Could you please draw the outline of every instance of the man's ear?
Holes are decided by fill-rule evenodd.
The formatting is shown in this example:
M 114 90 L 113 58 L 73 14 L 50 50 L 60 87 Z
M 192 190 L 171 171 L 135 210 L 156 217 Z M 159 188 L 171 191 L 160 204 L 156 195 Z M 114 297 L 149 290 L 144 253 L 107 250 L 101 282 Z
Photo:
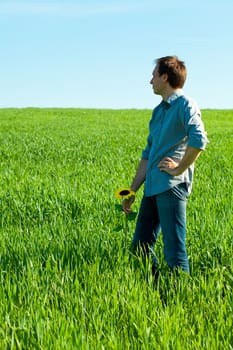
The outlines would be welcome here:
M 168 76 L 165 72 L 162 76 L 164 82 L 166 82 L 168 80 Z

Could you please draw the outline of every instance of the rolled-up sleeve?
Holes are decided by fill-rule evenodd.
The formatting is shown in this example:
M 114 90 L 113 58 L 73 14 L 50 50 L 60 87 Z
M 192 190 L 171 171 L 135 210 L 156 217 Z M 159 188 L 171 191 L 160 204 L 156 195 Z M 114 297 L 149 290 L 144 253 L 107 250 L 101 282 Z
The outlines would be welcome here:
M 150 150 L 149 144 L 147 144 L 147 145 L 143 151 L 142 152 L 141 158 L 144 159 L 148 159 L 149 158 Z
M 199 149 L 204 150 L 209 141 L 207 137 L 207 133 L 205 130 L 203 122 L 201 118 L 201 113 L 199 109 L 195 103 L 190 104 L 192 105 L 188 105 L 185 111 L 185 124 L 187 132 L 188 140 L 187 145 L 191 147 Z

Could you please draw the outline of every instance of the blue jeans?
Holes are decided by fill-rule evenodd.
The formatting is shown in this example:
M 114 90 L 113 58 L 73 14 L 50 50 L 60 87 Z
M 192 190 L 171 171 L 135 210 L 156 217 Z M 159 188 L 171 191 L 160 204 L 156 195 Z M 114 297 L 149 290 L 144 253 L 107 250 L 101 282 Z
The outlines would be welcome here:
M 152 255 L 153 267 L 152 265 L 153 271 L 157 270 L 159 265 L 156 257 L 154 253 L 154 246 L 159 234 L 160 230 L 162 231 L 163 242 L 164 246 L 164 257 L 169 267 L 173 270 L 176 268 L 181 268 L 184 272 L 189 272 L 189 266 L 186 248 L 186 206 L 188 194 L 186 184 L 182 183 L 163 193 L 149 197 L 143 196 L 137 220 L 136 228 L 133 240 L 133 248 L 134 252 L 139 252 L 144 255 Z

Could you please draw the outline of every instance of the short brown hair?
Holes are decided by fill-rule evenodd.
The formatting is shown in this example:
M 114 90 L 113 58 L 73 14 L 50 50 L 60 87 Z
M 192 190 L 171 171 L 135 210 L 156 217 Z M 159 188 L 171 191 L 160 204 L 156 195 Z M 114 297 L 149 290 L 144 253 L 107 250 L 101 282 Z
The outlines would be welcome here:
M 186 79 L 187 73 L 186 67 L 184 62 L 180 60 L 177 56 L 167 56 L 156 59 L 155 62 L 157 64 L 158 70 L 159 75 L 166 74 L 168 75 L 168 81 L 172 88 L 182 88 L 184 85 Z

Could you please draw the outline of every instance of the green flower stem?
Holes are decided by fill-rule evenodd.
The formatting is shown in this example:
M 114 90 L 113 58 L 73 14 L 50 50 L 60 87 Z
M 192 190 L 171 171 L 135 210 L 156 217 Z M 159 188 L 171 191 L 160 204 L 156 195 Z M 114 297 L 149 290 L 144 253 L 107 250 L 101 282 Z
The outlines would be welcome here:
M 128 223 L 128 219 L 127 214 L 123 214 L 125 215 L 124 226 L 124 237 L 125 235 L 124 243 L 125 249 L 127 246 L 127 237 L 129 230 Z

